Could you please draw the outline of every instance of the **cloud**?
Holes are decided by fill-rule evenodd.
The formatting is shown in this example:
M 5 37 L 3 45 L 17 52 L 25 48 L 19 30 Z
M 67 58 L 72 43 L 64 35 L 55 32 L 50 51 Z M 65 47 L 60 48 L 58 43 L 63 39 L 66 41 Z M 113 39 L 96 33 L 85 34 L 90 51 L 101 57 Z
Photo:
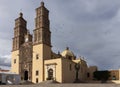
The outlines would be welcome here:
M 6 55 L 4 56 L 0 56 L 0 66 L 10 66 L 11 64 L 11 56 L 10 55 Z
M 89 65 L 96 65 L 101 69 L 110 69 L 112 68 L 117 69 L 119 65 L 119 56 L 115 56 L 115 55 L 119 55 L 120 48 L 119 43 L 120 45 L 119 36 L 120 31 L 119 29 L 120 25 L 118 24 L 120 23 L 119 19 L 120 1 L 115 1 L 114 5 L 113 3 L 112 5 L 113 1 L 114 0 L 110 0 L 109 4 L 108 1 L 109 0 L 103 1 L 103 0 L 99 2 L 94 0 L 92 2 L 88 0 L 84 1 L 82 0 L 78 0 L 81 2 L 77 3 L 74 3 L 76 5 L 72 5 L 73 3 L 69 3 L 66 7 L 66 3 L 63 3 L 61 7 L 56 11 L 61 11 L 57 13 L 61 15 L 58 16 L 56 20 L 58 20 L 56 24 L 52 25 L 53 28 L 51 28 L 56 30 L 53 30 L 54 35 L 53 36 L 53 45 L 54 43 L 56 47 L 52 48 L 56 50 L 60 49 L 61 51 L 65 48 L 62 47 L 69 46 L 73 50 L 76 55 L 80 56 L 85 56 Z M 113 63 L 113 58 L 115 59 Z M 54 18 L 51 19 L 54 21 Z M 59 40 L 58 37 L 61 37 Z M 117 64 L 115 63 L 116 61 L 117 63 Z M 79 3 L 79 7 L 78 5 Z

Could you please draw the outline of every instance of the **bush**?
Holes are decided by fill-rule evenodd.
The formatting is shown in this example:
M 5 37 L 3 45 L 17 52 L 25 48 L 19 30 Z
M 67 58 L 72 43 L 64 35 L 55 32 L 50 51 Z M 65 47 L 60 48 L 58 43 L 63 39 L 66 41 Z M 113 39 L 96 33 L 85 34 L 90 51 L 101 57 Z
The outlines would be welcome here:
M 94 77 L 95 79 L 104 81 L 108 80 L 108 79 L 110 76 L 110 72 L 108 71 L 95 71 L 94 73 Z

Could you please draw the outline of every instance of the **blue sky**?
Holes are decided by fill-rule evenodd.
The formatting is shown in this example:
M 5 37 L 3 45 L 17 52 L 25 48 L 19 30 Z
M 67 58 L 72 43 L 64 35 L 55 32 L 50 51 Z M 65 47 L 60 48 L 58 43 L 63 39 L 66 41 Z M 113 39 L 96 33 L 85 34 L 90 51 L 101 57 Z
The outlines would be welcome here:
M 49 9 L 50 13 L 49 12 L 50 18 L 50 27 L 52 34 L 52 46 L 53 51 L 57 53 L 58 51 L 62 52 L 67 46 L 72 50 L 77 57 L 82 56 L 84 56 L 86 61 L 87 61 L 88 65 L 94 65 L 98 66 L 99 69 L 116 69 L 120 68 L 120 60 L 119 62 L 120 56 L 120 0 L 44 0 L 45 4 L 45 6 Z M 32 34 L 32 32 L 35 27 L 34 28 L 35 9 L 40 6 L 40 4 L 41 0 L 9 0 L 11 1 L 5 0 L 0 0 L 0 66 L 10 66 L 11 55 L 12 45 L 13 31 L 15 22 L 14 21 L 18 16 L 19 18 L 19 14 L 22 10 L 24 18 L 27 20 L 27 27 L 30 31 Z

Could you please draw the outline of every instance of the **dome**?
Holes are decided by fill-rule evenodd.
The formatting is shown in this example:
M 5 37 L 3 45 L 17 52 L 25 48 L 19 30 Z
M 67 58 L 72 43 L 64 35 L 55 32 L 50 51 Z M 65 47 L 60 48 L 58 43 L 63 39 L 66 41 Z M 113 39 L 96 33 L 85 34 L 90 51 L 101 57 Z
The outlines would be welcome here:
M 74 55 L 72 51 L 71 52 L 67 46 L 66 50 L 65 50 L 62 52 L 61 53 L 62 56 L 66 58 L 75 59 L 74 58 L 75 56 Z M 72 58 L 70 58 L 70 57 L 71 57 Z

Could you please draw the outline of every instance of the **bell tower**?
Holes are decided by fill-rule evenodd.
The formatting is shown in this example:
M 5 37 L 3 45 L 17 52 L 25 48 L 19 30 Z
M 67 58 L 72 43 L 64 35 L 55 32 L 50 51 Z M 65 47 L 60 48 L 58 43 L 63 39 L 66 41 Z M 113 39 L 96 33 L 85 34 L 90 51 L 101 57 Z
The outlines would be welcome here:
M 31 81 L 35 83 L 40 82 L 45 80 L 44 77 L 44 60 L 52 59 L 51 58 L 51 37 L 50 26 L 49 17 L 49 13 L 48 9 L 44 6 L 44 2 L 41 2 L 40 7 L 37 8 L 36 11 L 35 25 L 34 34 L 33 49 L 33 70 L 32 72 L 33 76 L 32 74 L 33 81 Z M 38 74 L 38 76 L 35 76 L 36 71 Z M 39 63 L 39 67 L 38 65 Z
M 35 23 L 34 38 L 34 44 L 46 44 L 47 46 L 51 46 L 51 34 L 49 24 L 50 26 L 49 19 L 49 12 L 44 6 L 44 2 L 41 2 L 41 6 L 40 7 L 36 9 L 36 14 Z
M 27 24 L 26 20 L 23 19 L 23 14 L 22 13 L 18 14 L 20 15 L 19 18 L 16 19 L 15 22 L 14 34 L 13 41 L 13 46 L 12 51 L 19 50 L 20 46 L 24 43 L 24 35 L 27 33 L 26 22 Z
M 27 24 L 26 20 L 23 18 L 23 14 L 22 13 L 18 14 L 21 15 L 16 19 L 15 20 L 14 35 L 13 39 L 12 54 L 12 59 L 11 63 L 12 61 L 11 65 L 12 63 L 12 67 L 11 71 L 16 73 L 19 74 L 19 62 L 20 58 L 19 60 L 20 56 L 19 54 L 20 52 L 20 47 L 25 41 L 24 40 L 24 36 L 27 32 L 26 24 Z

